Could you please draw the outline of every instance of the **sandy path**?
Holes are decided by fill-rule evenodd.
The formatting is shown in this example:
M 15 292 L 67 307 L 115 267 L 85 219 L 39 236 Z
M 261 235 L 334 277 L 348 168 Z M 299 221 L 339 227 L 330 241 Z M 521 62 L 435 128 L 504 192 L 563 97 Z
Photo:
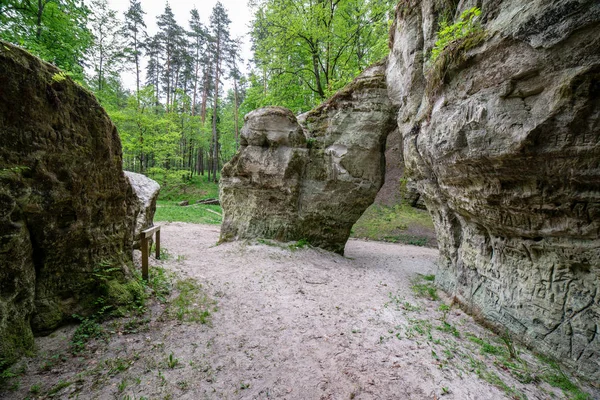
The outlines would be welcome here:
M 283 245 L 229 243 L 216 246 L 219 227 L 179 223 L 163 224 L 161 238 L 171 257 L 160 263 L 163 267 L 196 279 L 218 303 L 218 310 L 212 314 L 212 326 L 161 319 L 155 306 L 149 322 L 134 334 L 123 334 L 123 321 L 107 322 L 105 329 L 114 331 L 109 341 L 92 341 L 85 354 L 74 357 L 67 351 L 74 327 L 65 327 L 48 337 L 38 339 L 38 355 L 23 360 L 19 384 L 0 396 L 9 399 L 46 398 L 54 391 L 53 398 L 110 399 L 437 399 L 507 399 L 522 393 L 530 399 L 565 398 L 562 392 L 544 383 L 521 384 L 506 369 L 497 367 L 499 358 L 482 353 L 480 346 L 467 338 L 469 333 L 497 346 L 502 346 L 498 338 L 475 323 L 459 309 L 449 310 L 446 320 L 456 331 L 439 331 L 444 314 L 438 309 L 444 300 L 435 301 L 416 296 L 410 286 L 418 274 L 434 274 L 437 251 L 428 248 L 355 240 L 348 241 L 345 257 L 312 248 L 292 250 Z M 521 358 L 531 363 L 537 362 L 528 352 L 522 351 Z M 33 386 L 40 386 L 37 394 L 30 391 Z M 170 355 L 178 364 L 169 366 Z
M 173 223 L 163 227 L 164 243 L 171 253 L 185 256 L 185 261 L 175 266 L 177 270 L 211 284 L 211 291 L 223 295 L 218 301 L 220 311 L 215 314 L 210 351 L 206 352 L 207 362 L 219 370 L 210 386 L 202 384 L 186 398 L 196 398 L 197 392 L 211 394 L 219 398 L 327 399 L 420 399 L 440 397 L 443 387 L 449 388 L 448 398 L 465 399 L 506 398 L 499 390 L 473 376 L 464 376 L 458 384 L 455 372 L 441 370 L 428 345 L 411 340 L 385 339 L 397 325 L 407 325 L 407 316 L 386 306 L 390 292 L 413 303 L 432 301 L 414 298 L 409 280 L 418 273 L 431 274 L 438 251 L 425 248 L 355 240 L 349 240 L 344 257 L 316 249 L 287 250 L 273 246 L 230 243 L 212 247 L 218 239 L 218 230 L 214 227 Z M 432 318 L 435 312 L 421 311 L 419 318 Z

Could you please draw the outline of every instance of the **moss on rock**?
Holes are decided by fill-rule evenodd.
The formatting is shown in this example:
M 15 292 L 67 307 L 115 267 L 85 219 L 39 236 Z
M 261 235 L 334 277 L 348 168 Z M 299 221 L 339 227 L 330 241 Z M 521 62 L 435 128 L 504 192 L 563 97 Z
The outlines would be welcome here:
M 116 129 L 94 97 L 53 66 L 12 45 L 2 42 L 0 48 L 0 157 L 0 298 L 0 360 L 11 360 L 33 344 L 32 334 L 49 332 L 91 304 L 89 283 L 97 265 L 109 258 L 120 271 L 131 259 L 131 253 L 135 200 L 132 189 L 122 172 L 121 146 Z

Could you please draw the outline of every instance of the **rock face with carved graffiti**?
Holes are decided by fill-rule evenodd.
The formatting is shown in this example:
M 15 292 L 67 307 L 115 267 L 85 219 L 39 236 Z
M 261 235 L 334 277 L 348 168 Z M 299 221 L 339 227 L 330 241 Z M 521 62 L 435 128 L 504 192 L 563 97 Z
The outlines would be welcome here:
M 0 173 L 0 367 L 9 363 L 33 346 L 33 333 L 46 333 L 72 318 L 72 314 L 89 315 L 97 305 L 97 299 L 101 298 L 116 306 L 129 302 L 142 289 L 137 282 L 126 279 L 131 261 L 135 217 L 139 215 L 142 207 L 122 171 L 121 145 L 116 129 L 103 109 L 92 95 L 54 67 L 18 48 L 2 42 L 0 46 Z M 154 212 L 145 207 L 146 219 Z
M 442 49 L 436 61 L 430 56 L 442 16 L 451 15 L 456 21 L 469 10 L 464 1 L 458 9 L 447 9 L 434 0 L 407 1 L 400 3 L 392 33 L 392 48 L 387 69 L 388 94 L 399 109 L 398 122 L 403 138 L 406 167 L 418 186 L 434 219 L 441 253 L 437 282 L 474 313 L 503 330 L 507 330 L 545 354 L 552 355 L 593 379 L 600 380 L 600 4 L 596 1 L 553 2 L 481 1 L 481 12 L 467 32 Z
M 224 211 L 221 240 L 248 238 L 272 238 L 283 241 L 305 240 L 312 244 L 342 254 L 352 226 L 368 206 L 372 204 L 383 182 L 385 165 L 384 153 L 386 136 L 395 128 L 393 107 L 388 99 L 385 83 L 385 64 L 377 64 L 365 71 L 350 84 L 321 106 L 296 118 L 291 111 L 278 107 L 270 107 L 254 111 L 246 116 L 240 151 L 223 169 L 221 183 L 221 201 Z

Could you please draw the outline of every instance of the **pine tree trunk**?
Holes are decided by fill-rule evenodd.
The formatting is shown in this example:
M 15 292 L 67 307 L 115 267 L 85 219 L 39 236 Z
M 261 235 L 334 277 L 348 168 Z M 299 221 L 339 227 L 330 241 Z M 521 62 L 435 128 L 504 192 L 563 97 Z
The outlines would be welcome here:
M 237 79 L 234 79 L 234 119 L 235 141 L 235 149 L 237 152 L 239 145 L 239 136 L 238 115 L 238 98 Z
M 217 183 L 218 159 L 219 159 L 218 150 L 219 145 L 217 127 L 218 102 L 219 94 L 219 85 L 220 53 L 220 37 L 217 35 L 216 61 L 215 59 L 215 85 L 214 102 L 212 119 L 213 145 L 213 181 Z

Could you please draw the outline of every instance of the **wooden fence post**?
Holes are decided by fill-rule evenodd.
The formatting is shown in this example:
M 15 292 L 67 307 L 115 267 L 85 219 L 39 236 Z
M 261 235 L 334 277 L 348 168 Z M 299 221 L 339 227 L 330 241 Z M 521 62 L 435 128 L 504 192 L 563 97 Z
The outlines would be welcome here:
M 156 252 L 155 253 L 155 257 L 156 259 L 160 259 L 160 230 L 159 228 L 156 232 L 156 239 L 155 248 Z
M 155 246 L 156 250 L 155 255 L 156 259 L 160 259 L 160 226 L 155 226 L 145 230 L 141 232 L 140 237 L 141 241 L 142 261 L 142 278 L 144 281 L 148 281 L 149 275 L 148 268 L 149 270 L 149 253 L 150 249 L 148 247 L 149 238 L 151 238 L 153 234 L 156 234 L 156 242 Z
M 148 246 L 148 239 L 142 232 L 141 239 L 142 263 L 142 278 L 144 281 L 148 281 L 148 263 L 149 265 L 148 255 L 149 251 Z

